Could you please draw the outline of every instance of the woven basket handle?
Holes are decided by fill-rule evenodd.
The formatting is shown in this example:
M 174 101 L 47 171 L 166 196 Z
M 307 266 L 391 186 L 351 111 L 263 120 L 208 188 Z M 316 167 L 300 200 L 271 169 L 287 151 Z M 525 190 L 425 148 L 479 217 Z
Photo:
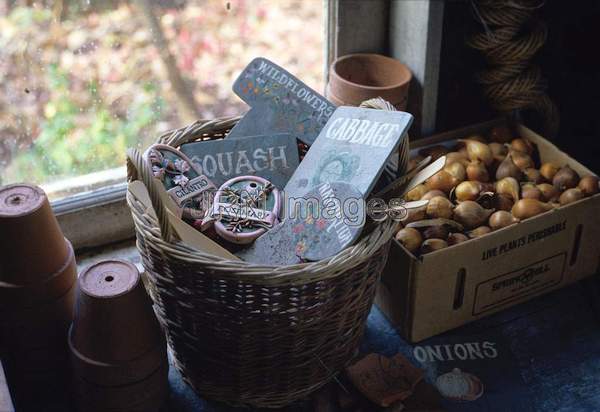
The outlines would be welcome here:
M 127 167 L 128 181 L 141 180 L 148 190 L 152 205 L 159 221 L 161 236 L 165 241 L 170 242 L 177 234 L 169 220 L 167 209 L 163 204 L 159 195 L 158 181 L 154 177 L 149 166 L 139 150 L 132 148 L 127 150 Z M 187 142 L 196 140 L 207 134 L 213 133 L 224 134 L 234 126 L 241 117 L 241 116 L 209 120 L 199 120 L 185 127 L 167 132 L 159 137 L 158 143 L 166 144 L 177 149 L 182 144 Z
M 159 222 L 161 236 L 165 241 L 170 242 L 174 234 L 174 230 L 169 220 L 167 209 L 163 204 L 159 195 L 158 189 L 156 185 L 158 184 L 152 173 L 148 163 L 144 161 L 143 157 L 140 151 L 134 148 L 127 149 L 127 177 L 129 182 L 136 180 L 141 180 L 146 187 L 153 207 Z

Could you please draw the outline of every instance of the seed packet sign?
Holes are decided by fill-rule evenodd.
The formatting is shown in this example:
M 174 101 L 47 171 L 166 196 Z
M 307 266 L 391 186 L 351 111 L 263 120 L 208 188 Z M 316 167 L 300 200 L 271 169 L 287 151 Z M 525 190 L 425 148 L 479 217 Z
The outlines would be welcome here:
M 283 133 L 267 135 L 251 136 L 244 139 L 228 139 L 192 142 L 182 145 L 180 150 L 190 158 L 194 166 L 212 180 L 218 187 L 231 178 L 242 175 L 251 175 L 263 177 L 280 189 L 284 187 L 299 164 L 298 149 L 296 139 L 290 134 Z
M 267 59 L 259 57 L 253 60 L 243 71 L 233 85 L 234 92 L 252 108 L 228 134 L 227 138 L 239 138 L 247 136 L 266 134 L 276 132 L 289 133 L 310 146 L 335 110 L 335 106 L 324 97 L 309 87 L 287 71 Z
M 385 165 L 391 154 L 395 152 L 414 118 L 410 114 L 403 112 L 350 107 L 338 107 L 313 144 L 285 188 L 285 195 L 289 197 L 298 197 L 322 183 L 338 181 L 353 183 L 364 198 L 369 194 L 382 172 Z
M 353 243 L 360 234 L 365 222 L 364 202 L 362 202 L 362 195 L 353 185 L 343 182 L 325 182 L 310 190 L 300 198 L 289 202 L 285 210 L 286 217 L 285 221 L 263 235 L 249 248 L 238 252 L 237 256 L 249 262 L 273 265 L 288 265 L 308 261 L 318 261 L 334 255 Z
M 289 220 L 292 229 L 295 253 L 304 260 L 318 261 L 334 255 L 343 250 L 357 239 L 365 222 L 364 202 L 362 202 L 362 196 L 355 186 L 344 182 L 326 182 L 320 184 L 302 197 L 307 200 L 305 214 L 298 214 Z M 357 219 L 353 221 L 350 216 Z

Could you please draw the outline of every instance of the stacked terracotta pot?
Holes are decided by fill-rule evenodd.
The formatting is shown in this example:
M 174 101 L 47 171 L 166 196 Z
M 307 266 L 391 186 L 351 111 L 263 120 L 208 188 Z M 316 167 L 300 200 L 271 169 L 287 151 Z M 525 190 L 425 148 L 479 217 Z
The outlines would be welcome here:
M 151 303 L 135 266 L 128 262 L 119 260 L 108 260 L 90 266 L 81 273 L 78 282 L 75 318 L 69 333 L 69 343 L 73 373 L 75 404 L 79 411 L 158 411 L 168 395 L 168 364 L 164 334 L 154 314 Z
M 30 403 L 45 397 L 48 401 L 64 392 L 64 385 L 68 369 L 68 352 L 66 342 L 67 331 L 72 319 L 76 276 L 76 265 L 72 246 L 64 237 L 43 190 L 32 185 L 16 184 L 0 188 L 0 282 L 0 344 L 9 382 L 19 410 L 35 409 Z
M 373 98 L 380 97 L 393 104 L 396 109 L 403 111 L 407 109 L 409 88 L 412 74 L 408 67 L 393 58 L 376 54 L 359 53 L 339 57 L 333 62 L 330 69 L 329 82 L 326 89 L 326 97 L 337 106 L 358 106 L 363 102 Z

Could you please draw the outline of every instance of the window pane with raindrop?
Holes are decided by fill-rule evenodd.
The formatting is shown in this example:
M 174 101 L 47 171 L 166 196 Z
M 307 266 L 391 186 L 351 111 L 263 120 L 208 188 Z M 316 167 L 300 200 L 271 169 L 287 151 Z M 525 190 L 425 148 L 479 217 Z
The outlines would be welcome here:
M 146 148 L 162 132 L 185 125 L 195 120 L 242 114 L 248 107 L 230 90 L 237 75 L 254 57 L 263 56 L 284 67 L 316 90 L 323 90 L 323 67 L 324 45 L 323 2 L 319 0 L 138 0 L 134 1 L 44 0 L 0 0 L 0 185 L 26 181 L 40 185 L 55 199 L 125 181 L 125 152 L 127 147 Z

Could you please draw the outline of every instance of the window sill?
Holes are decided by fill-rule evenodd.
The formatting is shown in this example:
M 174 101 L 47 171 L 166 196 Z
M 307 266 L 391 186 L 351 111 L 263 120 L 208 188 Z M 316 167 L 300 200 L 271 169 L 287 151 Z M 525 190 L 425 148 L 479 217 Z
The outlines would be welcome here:
M 78 270 L 79 274 L 85 267 L 103 260 L 114 259 L 119 259 L 128 261 L 136 265 L 136 266 L 141 273 L 144 270 L 142 264 L 140 255 L 136 247 L 135 240 L 131 239 L 125 241 L 93 248 L 79 252 L 76 257 Z
M 75 195 L 63 200 L 52 202 L 52 207 L 65 236 L 69 239 L 77 251 L 111 244 L 133 238 L 135 234 L 133 221 L 125 197 L 127 188 L 125 183 L 107 187 L 91 192 Z

